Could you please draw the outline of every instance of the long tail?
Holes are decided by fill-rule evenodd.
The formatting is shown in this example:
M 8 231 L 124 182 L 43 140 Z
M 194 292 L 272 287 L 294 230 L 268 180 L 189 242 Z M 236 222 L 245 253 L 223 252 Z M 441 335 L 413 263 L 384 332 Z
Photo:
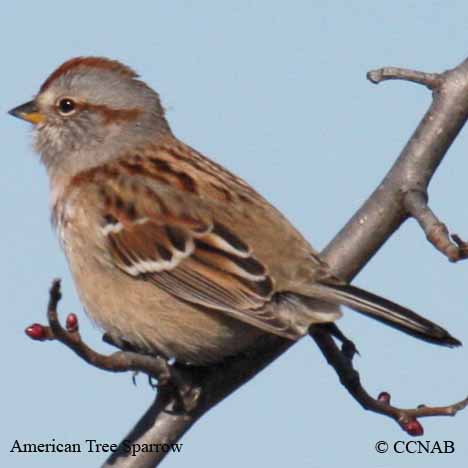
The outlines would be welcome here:
M 463 343 L 450 335 L 446 330 L 412 311 L 386 299 L 351 285 L 333 285 L 320 283 L 316 283 L 313 288 L 314 290 L 314 297 L 347 306 L 361 313 L 418 338 L 432 343 L 452 347 L 459 346 Z

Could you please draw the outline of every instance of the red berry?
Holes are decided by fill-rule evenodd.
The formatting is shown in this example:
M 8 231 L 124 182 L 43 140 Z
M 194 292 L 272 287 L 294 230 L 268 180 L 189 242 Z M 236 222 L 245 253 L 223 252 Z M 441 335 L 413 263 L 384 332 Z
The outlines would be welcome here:
M 78 319 L 75 313 L 69 313 L 66 319 L 66 329 L 70 332 L 74 332 L 78 330 Z
M 424 434 L 424 430 L 422 426 L 419 422 L 418 420 L 414 419 L 409 421 L 403 425 L 404 430 L 409 434 L 413 436 L 421 436 Z
M 34 340 L 42 340 L 46 339 L 46 330 L 44 326 L 40 324 L 36 323 L 34 323 L 25 329 L 25 334 L 26 332 L 27 336 Z
M 378 396 L 378 401 L 382 402 L 383 403 L 390 404 L 390 399 L 391 397 L 389 393 L 387 392 L 381 392 Z

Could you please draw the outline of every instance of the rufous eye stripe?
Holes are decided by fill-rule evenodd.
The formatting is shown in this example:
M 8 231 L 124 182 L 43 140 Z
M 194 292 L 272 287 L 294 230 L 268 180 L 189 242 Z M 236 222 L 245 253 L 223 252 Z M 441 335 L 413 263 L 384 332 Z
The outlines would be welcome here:
M 101 115 L 104 121 L 104 125 L 108 125 L 113 123 L 122 122 L 128 122 L 136 120 L 142 113 L 144 110 L 136 108 L 128 109 L 121 109 L 111 108 L 104 105 L 93 104 L 87 103 L 82 103 L 78 102 L 76 105 L 77 110 L 88 111 Z

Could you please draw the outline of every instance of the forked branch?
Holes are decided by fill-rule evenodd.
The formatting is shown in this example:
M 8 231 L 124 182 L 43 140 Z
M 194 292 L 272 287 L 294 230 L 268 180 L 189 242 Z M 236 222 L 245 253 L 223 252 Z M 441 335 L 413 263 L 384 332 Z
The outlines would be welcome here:
M 75 314 L 69 314 L 66 319 L 66 328 L 63 328 L 59 320 L 57 308 L 61 297 L 60 280 L 55 279 L 50 289 L 47 311 L 48 326 L 35 323 L 28 327 L 25 331 L 30 338 L 38 341 L 57 340 L 73 351 L 87 363 L 103 370 L 114 372 L 124 372 L 131 371 L 144 373 L 157 380 L 159 386 L 163 391 L 168 390 L 174 392 L 174 397 L 186 411 L 190 411 L 195 407 L 198 400 L 199 388 L 191 382 L 188 376 L 182 374 L 180 370 L 168 364 L 166 360 L 159 356 L 150 356 L 130 351 L 119 351 L 109 355 L 105 355 L 98 353 L 89 347 L 82 339 L 79 330 L 78 320 Z
M 362 386 L 358 372 L 354 369 L 351 358 L 344 352 L 338 348 L 329 332 L 320 326 L 311 327 L 310 335 L 314 340 L 330 365 L 334 368 L 342 384 L 359 404 L 365 409 L 380 414 L 390 417 L 397 422 L 404 431 L 413 436 L 419 436 L 423 434 L 423 429 L 417 418 L 437 416 L 453 416 L 468 405 L 468 397 L 457 403 L 441 407 L 432 407 L 424 405 L 420 405 L 416 408 L 410 409 L 402 409 L 390 405 L 390 395 L 386 392 L 382 392 L 377 399 L 370 396 Z

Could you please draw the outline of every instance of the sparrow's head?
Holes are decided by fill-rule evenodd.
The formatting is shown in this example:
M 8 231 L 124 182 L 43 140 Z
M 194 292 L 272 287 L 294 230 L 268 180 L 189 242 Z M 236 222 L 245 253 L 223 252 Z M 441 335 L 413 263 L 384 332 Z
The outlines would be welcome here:
M 11 110 L 10 114 L 35 124 L 35 148 L 41 155 L 50 175 L 70 175 L 114 158 L 123 156 L 126 151 L 157 140 L 171 133 L 170 132 L 158 94 L 140 80 L 135 72 L 119 62 L 99 57 L 78 57 L 65 62 L 48 77 L 33 100 Z

